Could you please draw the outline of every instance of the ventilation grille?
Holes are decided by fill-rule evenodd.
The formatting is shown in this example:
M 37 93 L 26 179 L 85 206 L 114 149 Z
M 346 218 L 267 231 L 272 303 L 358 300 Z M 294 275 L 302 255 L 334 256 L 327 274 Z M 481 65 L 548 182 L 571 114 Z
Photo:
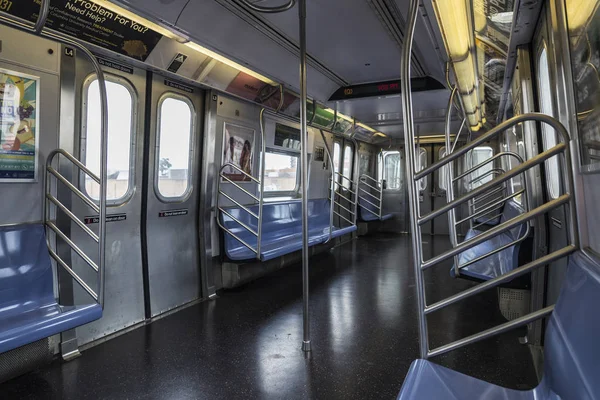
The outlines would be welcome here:
M 499 307 L 502 315 L 508 320 L 513 320 L 523 316 L 529 313 L 530 303 L 530 298 L 531 294 L 530 290 L 526 290 L 506 288 L 498 288 L 498 293 Z
M 42 365 L 48 363 L 52 360 L 53 354 L 50 344 L 50 340 L 46 338 L 4 353 L 0 354 L 0 383 L 8 380 L 38 368 Z

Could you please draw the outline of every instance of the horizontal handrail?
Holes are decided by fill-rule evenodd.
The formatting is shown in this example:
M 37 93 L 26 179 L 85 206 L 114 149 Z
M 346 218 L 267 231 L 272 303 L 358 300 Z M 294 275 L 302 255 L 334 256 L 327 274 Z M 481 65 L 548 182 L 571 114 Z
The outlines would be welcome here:
M 364 174 L 360 176 L 359 179 L 362 179 L 367 178 L 374 182 L 378 183 L 379 184 L 380 184 L 380 180 L 379 182 L 378 180 L 374 178 L 369 175 Z
M 240 172 L 240 173 L 254 182 L 258 184 L 260 184 L 260 180 L 257 179 L 234 164 L 232 163 L 226 163 L 221 167 L 219 171 L 219 175 L 223 176 L 223 170 L 228 167 L 234 168 L 236 170 Z M 237 186 L 240 186 L 238 185 L 232 181 L 229 181 L 232 183 Z
M 472 219 L 475 218 L 485 215 L 485 212 L 489 210 L 490 207 L 493 207 L 502 204 L 507 201 L 525 192 L 525 191 L 526 190 L 522 189 L 518 191 L 503 198 L 499 200 L 498 200 L 482 210 L 455 223 L 457 224 L 455 225 L 459 225 Z
M 48 156 L 49 160 L 50 159 L 57 155 L 62 155 L 74 164 L 78 169 L 82 171 L 99 185 L 101 181 L 100 178 L 88 168 L 81 162 L 68 152 L 64 150 L 59 148 L 52 151 Z
M 477 205 L 476 203 L 481 203 L 485 199 L 492 196 L 493 195 L 503 191 L 507 190 L 506 183 L 507 182 L 502 182 L 499 186 L 487 192 L 472 199 L 473 203 L 472 206 L 474 209 L 482 207 L 481 205 Z M 484 203 L 485 206 L 488 203 Z
M 82 258 L 94 271 L 99 272 L 99 268 L 93 260 L 89 257 L 69 238 L 51 221 L 46 221 L 46 225 L 51 228 L 51 230 L 55 232 L 64 242 L 68 244 L 70 248 Z
M 240 0 L 244 5 L 254 11 L 262 13 L 278 13 L 286 11 L 294 7 L 296 0 L 289 0 L 288 3 L 281 5 L 282 6 L 268 7 L 261 6 L 251 3 L 246 0 Z
M 245 211 L 252 216 L 258 220 L 259 216 L 251 210 L 236 200 L 234 199 L 226 193 L 220 190 L 218 194 L 222 195 L 230 201 Z
M 454 178 L 453 183 L 459 180 L 488 164 L 498 158 L 508 156 L 515 157 L 521 163 L 525 160 L 517 153 L 504 151 L 506 152 L 500 152 L 493 156 L 485 160 L 473 167 Z
M 414 174 L 414 180 L 417 181 L 426 176 L 441 168 L 445 165 L 459 158 L 464 155 L 469 151 L 490 140 L 495 136 L 504 131 L 523 122 L 536 121 L 550 125 L 558 133 L 562 140 L 562 144 L 568 143 L 570 139 L 566 128 L 558 121 L 552 117 L 544 114 L 536 113 L 526 113 L 512 118 L 503 122 L 484 134 L 474 139 L 466 145 L 459 148 L 453 153 L 449 154 L 433 164 Z
M 52 258 L 59 264 L 63 267 L 63 268 L 95 301 L 98 301 L 98 296 L 91 287 L 84 282 L 72 269 L 63 259 L 50 248 L 48 248 L 49 253 Z
M 369 204 L 377 208 L 377 209 L 381 209 L 381 207 L 371 202 L 365 198 L 364 197 L 360 197 L 360 199 Z M 365 208 L 364 206 L 363 208 Z
M 530 225 L 527 223 L 525 223 L 526 227 L 526 231 L 524 232 L 522 236 L 509 243 L 504 245 L 478 257 L 463 264 L 459 264 L 458 268 L 461 269 L 468 267 L 468 266 L 487 258 L 492 255 L 500 252 L 526 240 L 529 236 L 531 229 Z
M 464 242 L 453 248 L 422 263 L 421 269 L 425 270 L 462 252 L 476 246 L 503 232 L 507 231 L 517 226 L 564 204 L 568 202 L 571 198 L 571 194 L 565 194 L 534 209 L 509 220 L 496 226 L 491 229 L 480 234 L 469 240 Z
M 100 209 L 98 205 L 96 205 L 93 201 L 74 185 L 61 174 L 52 167 L 48 165 L 47 171 L 55 177 L 68 188 L 83 201 L 91 208 L 94 212 L 99 213 Z
M 480 186 L 468 193 L 462 196 L 432 212 L 418 219 L 419 225 L 422 225 L 468 201 L 468 200 L 486 192 L 491 188 L 516 176 L 526 171 L 532 167 L 541 164 L 546 160 L 562 152 L 567 148 L 567 144 L 561 143 L 543 152 L 520 165 L 510 170 L 504 174 Z
M 491 175 L 500 175 L 506 172 L 506 171 L 500 168 L 494 168 L 471 180 L 469 183 L 472 184 L 481 180 Z
M 255 236 L 258 237 L 258 233 L 235 217 L 230 213 L 224 209 L 220 207 L 217 209 L 229 217 L 245 229 Z
M 377 192 L 381 192 L 382 190 L 381 188 L 373 186 L 363 181 L 360 182 L 360 183 L 372 189 Z
M 475 334 L 429 351 L 427 352 L 428 357 L 432 357 L 440 355 L 456 349 L 488 338 L 511 330 L 518 327 L 523 326 L 549 315 L 553 312 L 555 306 L 550 306 L 497 326 Z
M 348 181 L 353 184 L 355 183 L 352 179 L 346 176 L 341 173 L 340 173 L 337 171 L 335 171 L 335 174 L 340 177 Z
M 431 313 L 468 298 L 504 283 L 509 282 L 518 277 L 526 274 L 537 268 L 548 264 L 574 253 L 577 249 L 575 245 L 568 245 L 549 254 L 532 261 L 505 274 L 482 283 L 428 306 L 425 309 L 425 314 Z
M 338 202 L 334 200 L 334 203 L 339 207 L 343 209 L 349 213 L 353 215 L 356 213 L 347 208 L 342 205 Z
M 47 192 L 46 198 L 59 208 L 66 215 L 74 222 L 97 243 L 99 243 L 99 239 L 98 235 L 89 228 L 73 213 L 62 203 L 58 199 L 52 195 Z
M 359 188 L 359 191 L 361 191 L 370 196 L 378 200 L 379 200 L 379 197 L 378 197 L 367 191 L 365 189 Z M 359 195 L 361 199 L 363 199 L 365 198 Z
M 352 225 L 355 225 L 355 223 L 344 216 L 338 212 L 336 211 L 333 212 L 339 217 L 343 219 Z

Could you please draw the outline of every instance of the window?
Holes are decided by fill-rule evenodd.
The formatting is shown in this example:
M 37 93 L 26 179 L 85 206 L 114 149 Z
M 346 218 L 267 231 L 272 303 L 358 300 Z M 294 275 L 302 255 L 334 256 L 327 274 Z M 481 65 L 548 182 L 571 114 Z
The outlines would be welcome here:
M 385 154 L 384 159 L 384 166 L 383 177 L 386 181 L 387 189 L 394 190 L 400 190 L 402 181 L 401 176 L 401 157 L 399 152 L 393 152 Z
M 482 166 L 470 174 L 470 182 L 467 182 L 467 187 L 474 189 L 492 180 L 494 177 L 491 172 L 494 167 L 494 163 L 490 162 Z M 475 148 L 469 152 L 467 157 L 469 164 L 468 169 L 472 168 L 482 163 L 490 158 L 494 155 L 493 148 L 486 146 L 481 146 Z
M 440 190 L 445 191 L 447 190 L 447 183 L 448 163 L 440 168 L 438 178 L 438 186 Z M 439 159 L 441 159 L 446 156 L 446 147 L 442 147 L 439 151 Z
M 298 167 L 300 162 L 298 154 L 289 152 L 278 151 L 271 149 L 267 149 L 265 156 L 265 164 L 264 189 L 265 193 L 286 192 L 292 192 L 296 190 L 298 185 L 298 177 L 299 169 Z
M 371 155 L 370 153 L 360 153 L 359 151 L 359 174 L 360 176 L 365 175 L 369 175 L 370 171 L 370 167 Z
M 108 164 L 107 199 L 114 202 L 124 199 L 132 190 L 131 186 L 133 169 L 132 165 L 134 114 L 133 105 L 138 103 L 134 97 L 133 90 L 129 85 L 125 85 L 122 80 L 107 75 L 106 85 L 108 102 Z M 84 151 L 83 158 L 87 167 L 95 174 L 100 175 L 100 100 L 99 87 L 97 79 L 90 80 L 84 90 L 84 102 L 83 109 L 84 121 L 82 129 L 82 147 Z M 85 182 L 85 190 L 88 195 L 95 200 L 99 199 L 99 185 L 86 175 Z
M 543 114 L 554 115 L 552 101 L 552 93 L 546 48 L 544 47 L 539 57 L 538 68 L 539 97 L 540 101 L 540 110 Z M 556 199 L 559 194 L 559 169 L 558 156 L 555 156 L 544 162 L 547 173 L 547 182 L 549 195 L 552 199 Z M 541 124 L 543 145 L 545 151 L 557 145 L 557 137 L 555 132 L 548 124 Z
M 340 161 L 341 155 L 341 146 L 338 142 L 334 142 L 334 146 L 333 163 L 335 170 L 334 172 L 339 172 Z
M 353 149 L 348 143 L 344 149 L 344 157 L 343 161 L 342 174 L 347 178 L 352 179 Z M 350 182 L 348 179 L 342 178 L 342 184 L 346 189 L 350 188 Z
M 427 167 L 427 151 L 423 148 L 419 148 L 419 151 L 418 156 L 416 162 L 417 163 L 416 167 L 416 171 L 417 173 L 421 171 L 425 168 Z M 428 183 L 428 176 L 427 176 L 423 178 L 421 178 L 418 182 L 418 184 L 419 190 L 423 191 L 427 189 Z
M 190 178 L 193 129 L 193 110 L 191 102 L 185 97 L 169 94 L 159 102 L 159 116 L 157 144 L 158 148 L 156 164 L 157 174 L 156 188 L 159 196 L 169 199 L 180 199 L 185 196 L 190 188 Z

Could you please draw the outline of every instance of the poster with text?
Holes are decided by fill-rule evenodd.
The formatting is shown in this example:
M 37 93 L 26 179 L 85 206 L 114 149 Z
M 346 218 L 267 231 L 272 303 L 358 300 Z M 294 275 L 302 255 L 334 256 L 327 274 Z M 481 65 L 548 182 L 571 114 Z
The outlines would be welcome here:
M 224 128 L 223 158 L 222 165 L 232 164 L 236 167 L 226 166 L 223 170 L 223 175 L 232 181 L 250 181 L 250 178 L 243 173 L 252 175 L 254 139 L 255 133 L 253 129 L 236 125 L 225 123 Z
M 38 112 L 39 84 L 39 78 L 11 71 L 0 69 L 0 181 L 21 182 L 31 182 L 36 180 L 37 163 L 38 125 L 39 117 Z

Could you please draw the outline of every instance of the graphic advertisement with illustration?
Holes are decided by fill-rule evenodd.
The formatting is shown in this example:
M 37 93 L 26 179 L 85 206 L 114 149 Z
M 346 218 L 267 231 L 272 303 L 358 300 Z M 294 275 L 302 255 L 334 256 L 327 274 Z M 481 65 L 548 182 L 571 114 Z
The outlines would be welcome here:
M 1 144 L 0 155 L 0 180 L 7 181 L 34 181 L 36 177 L 36 165 L 38 108 L 37 107 L 39 83 L 39 78 L 16 73 L 0 69 L 0 140 Z
M 236 125 L 226 123 L 224 127 L 223 160 L 221 165 L 232 164 L 236 167 L 228 166 L 223 169 L 223 175 L 232 181 L 250 181 L 250 178 L 243 173 L 252 175 L 253 156 L 253 152 L 255 131 L 252 129 Z

